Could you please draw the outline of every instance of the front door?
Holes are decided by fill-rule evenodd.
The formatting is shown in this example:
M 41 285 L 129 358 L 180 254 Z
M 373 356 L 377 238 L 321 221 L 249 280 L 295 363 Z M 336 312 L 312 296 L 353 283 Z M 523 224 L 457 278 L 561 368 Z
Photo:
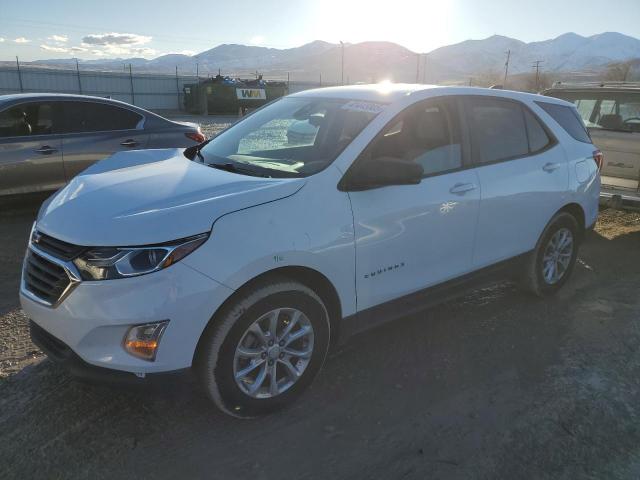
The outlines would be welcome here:
M 604 152 L 604 164 L 601 172 L 603 185 L 619 188 L 635 190 L 639 189 L 640 173 L 640 95 L 612 92 L 600 96 L 593 113 L 593 122 L 590 122 L 590 131 L 594 144 Z
M 377 156 L 388 156 L 418 163 L 423 167 L 424 177 L 419 185 L 391 186 L 349 193 L 354 216 L 356 243 L 356 282 L 358 310 L 363 310 L 466 273 L 470 270 L 480 195 L 478 180 L 474 169 L 465 169 L 462 137 L 456 101 L 444 99 L 432 99 L 411 107 L 389 125 L 369 146 L 358 161 L 366 161 Z
M 51 103 L 43 102 L 29 102 L 9 107 L 0 113 L 0 195 L 20 194 L 32 192 L 57 190 L 64 185 L 65 181 L 62 159 L 62 146 L 60 136 L 53 134 L 53 116 Z

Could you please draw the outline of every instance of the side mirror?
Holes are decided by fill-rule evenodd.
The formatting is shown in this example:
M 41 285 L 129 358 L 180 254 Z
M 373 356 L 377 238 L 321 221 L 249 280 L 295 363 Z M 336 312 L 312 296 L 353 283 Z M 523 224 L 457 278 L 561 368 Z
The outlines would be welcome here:
M 347 191 L 355 191 L 373 189 L 393 185 L 405 185 L 418 184 L 421 182 L 424 172 L 422 166 L 414 162 L 391 157 L 375 157 L 358 163 L 352 167 L 341 181 L 339 185 L 340 190 Z

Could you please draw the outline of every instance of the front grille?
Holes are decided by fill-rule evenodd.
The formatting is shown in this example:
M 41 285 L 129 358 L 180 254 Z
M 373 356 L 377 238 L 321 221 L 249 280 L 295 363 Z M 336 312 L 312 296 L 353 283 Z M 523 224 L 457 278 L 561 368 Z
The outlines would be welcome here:
M 66 261 L 72 260 L 82 253 L 85 249 L 85 247 L 72 244 L 57 239 L 38 231 L 34 231 L 31 241 L 38 248 L 48 254 Z
M 25 288 L 34 295 L 46 302 L 53 305 L 57 302 L 70 285 L 71 281 L 65 269 L 41 256 L 29 249 L 26 256 L 23 278 Z

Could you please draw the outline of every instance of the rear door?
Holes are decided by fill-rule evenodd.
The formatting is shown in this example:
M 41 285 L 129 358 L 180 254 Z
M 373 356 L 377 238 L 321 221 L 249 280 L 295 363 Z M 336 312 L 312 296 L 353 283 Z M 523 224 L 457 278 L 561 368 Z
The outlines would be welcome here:
M 547 129 L 530 109 L 518 101 L 503 98 L 484 96 L 469 96 L 464 100 L 467 123 L 472 145 L 472 156 L 480 182 L 481 196 L 473 264 L 476 269 L 519 255 L 533 249 L 543 228 L 555 212 L 562 206 L 568 187 L 568 168 L 564 151 Z
M 602 184 L 638 190 L 640 175 L 640 94 L 611 93 L 606 95 L 601 95 L 594 110 L 593 121 L 589 129 L 595 145 L 602 150 L 605 155 L 602 173 Z
M 54 134 L 53 113 L 52 104 L 48 102 L 29 102 L 9 107 L 0 112 L 0 195 L 17 194 L 40 191 L 56 190 L 65 184 L 65 180 L 62 159 L 62 145 L 60 136 Z
M 58 111 L 61 116 L 61 132 L 64 133 L 62 143 L 65 175 L 68 181 L 92 164 L 113 154 L 120 151 L 147 148 L 148 136 L 144 129 L 144 117 L 135 111 L 116 105 L 86 101 L 63 101 L 58 107 Z

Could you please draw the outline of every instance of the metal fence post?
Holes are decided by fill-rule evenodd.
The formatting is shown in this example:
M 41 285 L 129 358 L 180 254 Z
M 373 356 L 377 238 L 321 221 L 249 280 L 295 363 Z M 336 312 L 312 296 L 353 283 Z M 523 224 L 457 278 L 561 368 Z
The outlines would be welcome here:
M 177 102 L 177 106 L 178 110 L 182 110 L 181 106 L 180 97 L 179 80 L 178 73 L 178 69 L 177 64 L 175 68 L 176 82 L 176 90 Z
M 79 94 L 82 94 L 82 87 L 80 74 L 79 67 L 78 59 L 76 57 L 76 67 L 78 84 Z
M 23 93 L 24 91 L 23 85 L 22 78 L 19 61 L 18 56 L 16 56 L 16 60 L 17 70 L 20 88 L 20 92 Z
M 129 67 L 130 80 L 131 90 L 131 94 L 132 104 L 135 105 L 134 85 L 133 81 L 132 72 L 132 67 L 130 62 Z

